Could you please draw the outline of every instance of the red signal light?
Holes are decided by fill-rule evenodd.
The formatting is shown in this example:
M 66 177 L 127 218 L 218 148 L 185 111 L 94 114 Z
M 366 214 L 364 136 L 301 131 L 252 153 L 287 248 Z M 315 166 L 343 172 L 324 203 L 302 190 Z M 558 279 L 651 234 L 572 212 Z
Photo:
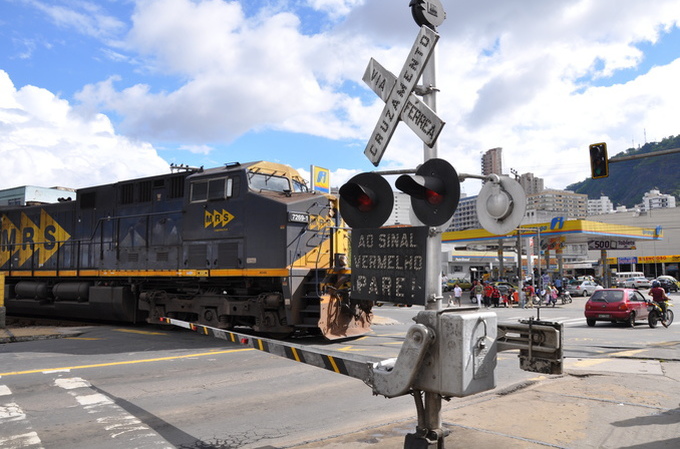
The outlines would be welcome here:
M 374 209 L 375 204 L 369 195 L 363 193 L 358 196 L 356 200 L 357 204 L 357 209 L 362 212 L 369 212 Z
M 435 191 L 428 189 L 426 189 L 425 193 L 426 201 L 430 204 L 434 205 L 438 205 L 442 203 L 443 202 L 445 197 L 441 194 Z
M 457 207 L 460 196 L 460 183 L 457 173 L 450 163 L 441 159 L 434 158 L 426 161 L 416 170 L 415 175 L 402 175 L 397 179 L 395 184 L 396 188 L 410 196 L 412 210 L 418 219 L 427 226 L 441 226 L 451 219 Z
M 394 200 L 390 184 L 383 177 L 376 173 L 360 173 L 352 178 L 339 189 L 340 201 L 340 212 L 342 217 L 351 228 L 376 228 L 382 226 L 389 217 L 392 210 Z

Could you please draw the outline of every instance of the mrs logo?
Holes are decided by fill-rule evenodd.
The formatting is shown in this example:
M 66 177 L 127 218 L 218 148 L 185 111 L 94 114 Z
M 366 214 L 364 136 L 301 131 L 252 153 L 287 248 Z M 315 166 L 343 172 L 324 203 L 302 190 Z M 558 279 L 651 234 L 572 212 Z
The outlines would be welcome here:
M 62 228 L 44 209 L 40 210 L 39 226 L 28 216 L 22 212 L 18 227 L 6 215 L 2 216 L 2 225 L 0 229 L 0 267 L 5 265 L 11 257 L 18 253 L 18 258 L 15 263 L 17 267 L 22 267 L 36 252 L 38 256 L 37 261 L 39 267 L 43 266 L 58 250 L 64 243 L 70 239 L 71 235 Z
M 224 209 L 221 211 L 216 210 L 212 211 L 204 211 L 204 227 L 207 228 L 211 227 L 214 228 L 224 228 L 230 221 L 234 219 L 234 216 Z

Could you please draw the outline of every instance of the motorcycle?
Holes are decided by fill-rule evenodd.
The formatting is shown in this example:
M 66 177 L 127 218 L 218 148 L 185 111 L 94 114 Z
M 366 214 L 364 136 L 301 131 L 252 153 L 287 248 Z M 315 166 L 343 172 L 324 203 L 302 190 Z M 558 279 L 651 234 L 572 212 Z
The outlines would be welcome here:
M 562 304 L 568 304 L 572 303 L 572 298 L 569 292 L 565 290 L 565 291 L 562 292 L 558 297 L 561 301 Z
M 674 313 L 670 308 L 673 304 L 669 301 L 665 301 L 666 307 L 666 312 L 664 315 L 661 307 L 658 303 L 653 301 L 648 301 L 648 308 L 649 312 L 648 321 L 650 328 L 656 328 L 659 322 L 665 327 L 669 327 L 672 323 L 674 318 Z

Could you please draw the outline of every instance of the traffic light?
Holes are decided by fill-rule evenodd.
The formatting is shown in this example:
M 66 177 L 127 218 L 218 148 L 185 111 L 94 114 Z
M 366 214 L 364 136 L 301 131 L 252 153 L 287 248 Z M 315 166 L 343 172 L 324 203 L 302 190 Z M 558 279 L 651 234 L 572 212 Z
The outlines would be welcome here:
M 417 169 L 415 176 L 403 175 L 398 178 L 395 184 L 397 188 L 411 197 L 412 210 L 421 222 L 429 226 L 438 226 L 447 222 L 453 215 L 457 207 L 460 197 L 460 183 L 457 173 L 450 163 L 442 159 L 433 158 L 428 160 Z
M 356 175 L 352 178 L 339 189 L 340 201 L 340 211 L 343 218 L 351 228 L 377 228 L 383 225 L 392 212 L 394 198 L 391 186 L 386 179 L 377 174 L 368 172 Z
M 607 146 L 605 142 L 601 143 L 591 144 L 589 147 L 590 154 L 591 174 L 593 179 L 608 177 L 608 161 Z

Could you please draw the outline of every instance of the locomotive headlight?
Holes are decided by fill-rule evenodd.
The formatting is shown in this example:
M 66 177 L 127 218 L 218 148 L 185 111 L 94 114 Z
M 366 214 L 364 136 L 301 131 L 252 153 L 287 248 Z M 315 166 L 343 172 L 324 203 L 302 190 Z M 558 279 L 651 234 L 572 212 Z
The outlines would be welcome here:
M 303 223 L 308 224 L 310 220 L 310 218 L 309 214 L 302 212 L 289 212 L 288 215 L 288 220 L 289 222 L 298 223 Z

